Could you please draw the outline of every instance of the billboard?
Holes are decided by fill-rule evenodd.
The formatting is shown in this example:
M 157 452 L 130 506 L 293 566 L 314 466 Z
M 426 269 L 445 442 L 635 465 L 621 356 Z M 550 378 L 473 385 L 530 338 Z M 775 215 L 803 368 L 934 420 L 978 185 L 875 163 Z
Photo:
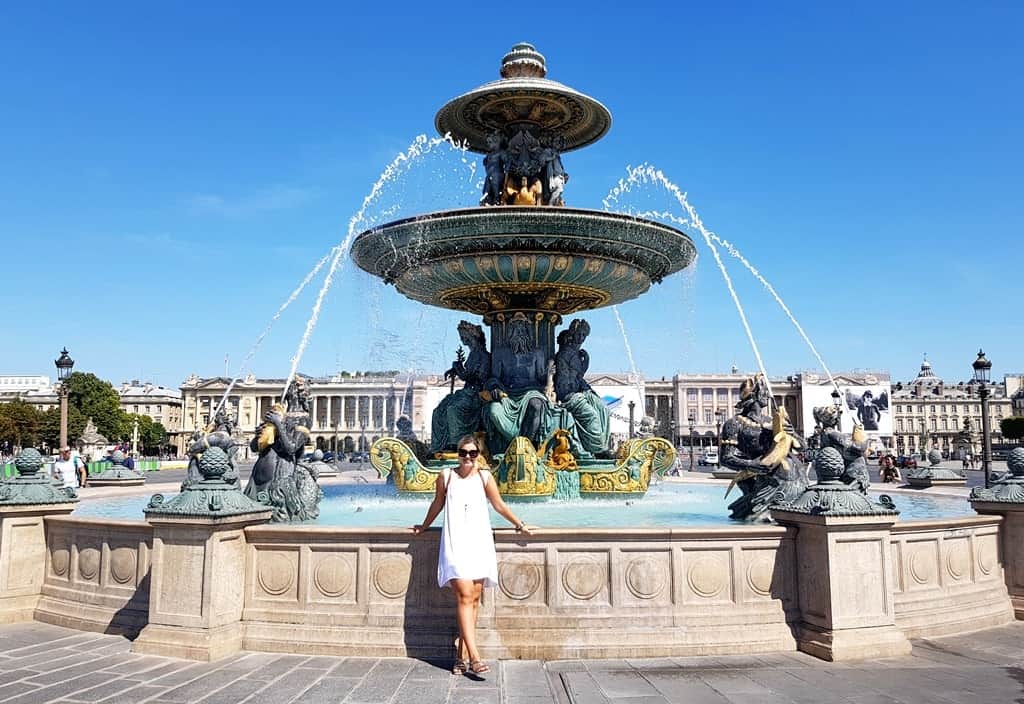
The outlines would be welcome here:
M 860 384 L 848 383 L 845 379 L 837 378 L 842 412 L 840 430 L 844 433 L 852 433 L 855 423 L 861 424 L 874 445 L 882 438 L 891 438 L 893 431 L 893 420 L 890 406 L 891 388 L 889 382 L 864 383 Z M 826 379 L 823 383 L 803 383 L 801 391 L 803 415 L 805 422 L 805 432 L 809 435 L 813 432 L 815 425 L 813 411 L 814 407 L 831 406 L 835 403 L 832 394 L 834 388 Z

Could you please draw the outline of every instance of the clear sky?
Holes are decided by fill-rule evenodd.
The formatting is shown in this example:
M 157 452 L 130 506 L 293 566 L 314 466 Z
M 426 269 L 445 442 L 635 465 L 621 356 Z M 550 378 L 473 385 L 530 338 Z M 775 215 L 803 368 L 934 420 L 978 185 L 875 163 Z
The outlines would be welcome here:
M 730 241 L 774 284 L 832 370 L 881 369 L 902 380 L 915 376 L 924 352 L 945 379 L 965 379 L 980 345 L 994 362 L 993 376 L 1024 370 L 1020 280 L 1024 143 L 1024 7 L 1020 3 L 950 2 L 588 3 L 511 4 L 499 11 L 478 3 L 273 3 L 10 3 L 0 11 L 0 235 L 3 246 L 5 341 L 0 373 L 54 374 L 53 360 L 66 344 L 80 369 L 117 382 L 134 377 L 176 387 L 189 374 L 234 374 L 277 309 L 320 258 L 345 237 L 352 218 L 386 166 L 421 134 L 434 137 L 433 115 L 447 100 L 497 76 L 501 57 L 515 42 L 530 41 L 547 57 L 548 76 L 600 99 L 614 115 L 610 133 L 594 146 L 565 155 L 569 205 L 596 208 L 631 166 L 649 162 L 685 191 L 707 227 Z M 452 359 L 460 314 L 415 305 L 348 264 L 338 272 L 299 369 L 308 375 L 371 367 L 440 372 Z M 649 376 L 755 368 L 754 356 L 713 259 L 700 242 L 698 263 L 619 309 L 637 368 Z M 359 225 L 476 202 L 475 178 L 458 154 L 444 148 L 423 157 L 387 185 Z M 817 368 L 817 361 L 769 296 L 735 259 L 725 257 L 770 374 Z M 258 376 L 286 376 L 316 297 L 319 278 L 282 314 L 249 365 Z M 631 365 L 614 314 L 605 310 L 590 313 L 592 371 L 628 371 Z M 661 189 L 632 191 L 621 203 L 635 209 L 678 209 Z

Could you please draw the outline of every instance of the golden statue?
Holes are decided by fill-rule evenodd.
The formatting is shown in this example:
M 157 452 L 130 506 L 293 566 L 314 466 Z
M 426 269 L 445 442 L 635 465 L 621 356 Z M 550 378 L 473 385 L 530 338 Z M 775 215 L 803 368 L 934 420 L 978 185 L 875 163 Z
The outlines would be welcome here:
M 524 176 L 521 179 L 521 185 L 517 188 L 513 183 L 510 176 L 506 184 L 506 192 L 509 204 L 518 205 L 527 205 L 534 206 L 539 204 L 539 200 L 544 188 L 538 178 L 531 186 L 528 182 L 528 178 Z

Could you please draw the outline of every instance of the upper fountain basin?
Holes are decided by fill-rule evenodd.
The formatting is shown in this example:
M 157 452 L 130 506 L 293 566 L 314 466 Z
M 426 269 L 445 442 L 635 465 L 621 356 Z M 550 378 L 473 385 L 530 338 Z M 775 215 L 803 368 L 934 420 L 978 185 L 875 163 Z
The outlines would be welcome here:
M 391 283 L 405 296 L 423 303 L 482 315 L 515 308 L 548 311 L 564 315 L 628 301 L 645 292 L 653 283 L 688 266 L 696 254 L 691 238 L 673 227 L 627 215 L 574 208 L 503 206 L 442 211 L 397 221 L 361 233 L 352 244 L 352 257 L 360 268 Z

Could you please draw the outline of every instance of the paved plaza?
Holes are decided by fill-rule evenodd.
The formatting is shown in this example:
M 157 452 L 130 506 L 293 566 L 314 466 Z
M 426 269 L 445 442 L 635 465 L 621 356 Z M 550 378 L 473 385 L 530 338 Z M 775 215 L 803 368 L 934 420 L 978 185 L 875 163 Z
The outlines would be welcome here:
M 1024 702 L 1024 623 L 948 638 L 915 641 L 912 656 L 834 665 L 797 652 L 750 656 L 696 657 L 635 660 L 500 661 L 484 676 L 451 676 L 447 663 L 398 658 L 316 657 L 247 652 L 218 662 L 204 663 L 131 654 L 129 642 L 120 636 L 84 633 L 39 623 L 0 626 L 0 702 L 7 704 L 41 704 L 49 702 L 155 703 L 254 704 L 322 703 L 455 704 L 671 704 L 1004 704 Z

